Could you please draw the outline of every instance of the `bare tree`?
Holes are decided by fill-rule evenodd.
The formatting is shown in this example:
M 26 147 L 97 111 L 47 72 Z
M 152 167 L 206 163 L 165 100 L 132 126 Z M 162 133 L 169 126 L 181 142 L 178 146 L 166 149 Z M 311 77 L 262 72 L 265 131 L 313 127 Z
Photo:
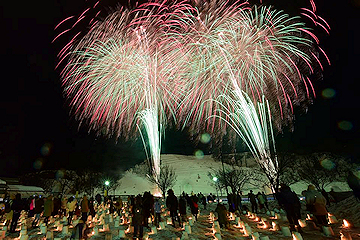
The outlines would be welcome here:
M 290 153 L 285 152 L 281 152 L 273 156 L 277 158 L 277 165 L 275 168 L 275 172 L 271 172 L 271 174 L 266 170 L 262 169 L 264 174 L 268 178 L 270 187 L 271 188 L 276 192 L 278 192 L 281 183 L 285 184 L 290 185 L 298 181 L 299 180 L 298 176 L 294 174 L 294 163 L 296 159 L 295 155 Z
M 148 174 L 148 180 L 152 183 L 156 184 L 160 190 L 161 190 L 164 197 L 165 198 L 167 190 L 174 186 L 175 182 L 176 182 L 177 176 L 175 172 L 174 168 L 168 165 L 162 165 L 160 168 L 160 174 L 159 176 L 155 176 L 155 174 Z
M 226 168 L 212 169 L 208 174 L 208 175 L 213 181 L 213 177 L 216 176 L 217 180 L 217 186 L 220 188 L 225 188 L 229 187 L 230 188 L 232 193 L 235 194 L 239 193 L 240 191 L 244 186 L 244 185 L 250 181 L 254 175 L 254 171 L 250 169 L 244 168 L 234 167 L 230 168 L 228 167 L 224 167 Z
M 91 171 L 91 170 L 86 169 L 78 173 L 79 176 L 77 180 L 76 186 L 76 190 L 80 192 L 81 193 L 85 193 L 90 196 L 93 196 L 94 194 L 95 188 L 97 188 L 101 187 L 102 174 L 98 172 Z
M 297 160 L 294 165 L 294 172 L 299 178 L 307 183 L 315 186 L 320 191 L 325 189 L 325 187 L 336 181 L 345 181 L 347 173 L 352 166 L 343 158 L 330 153 L 315 153 L 313 154 L 305 155 Z
M 54 193 L 64 195 L 62 194 L 74 193 L 76 184 L 78 177 L 75 171 L 69 170 L 46 170 L 27 174 L 22 178 L 23 183 L 41 187 L 44 189 L 45 193 Z

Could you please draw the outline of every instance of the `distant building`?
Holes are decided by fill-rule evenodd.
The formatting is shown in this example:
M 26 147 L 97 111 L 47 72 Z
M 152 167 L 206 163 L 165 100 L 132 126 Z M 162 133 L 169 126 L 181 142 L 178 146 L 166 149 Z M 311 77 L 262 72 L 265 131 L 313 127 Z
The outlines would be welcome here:
M 40 187 L 32 186 L 28 186 L 17 184 L 13 184 L 15 183 L 19 183 L 19 182 L 13 179 L 9 181 L 2 179 L 0 179 L 0 201 L 6 197 L 7 196 L 13 196 L 17 194 L 18 193 L 20 193 L 23 198 L 26 198 L 36 194 L 40 195 L 44 195 L 44 190 Z

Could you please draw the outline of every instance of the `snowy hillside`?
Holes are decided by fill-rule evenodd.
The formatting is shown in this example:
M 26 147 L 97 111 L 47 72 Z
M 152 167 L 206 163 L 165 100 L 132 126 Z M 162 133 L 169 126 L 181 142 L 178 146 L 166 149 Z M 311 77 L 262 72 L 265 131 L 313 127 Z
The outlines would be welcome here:
M 177 195 L 183 192 L 190 193 L 192 191 L 196 193 L 201 192 L 205 194 L 211 193 L 216 194 L 216 189 L 211 184 L 212 180 L 207 175 L 211 169 L 218 169 L 222 167 L 221 163 L 214 160 L 210 155 L 206 155 L 202 158 L 198 158 L 194 156 L 190 156 L 170 154 L 161 155 L 162 164 L 173 166 L 177 175 L 177 180 L 175 186 L 172 188 Z M 116 190 L 116 194 L 125 195 L 135 195 L 150 190 L 154 195 L 157 189 L 144 178 L 137 175 L 130 170 L 124 176 L 121 180 L 121 186 Z M 335 186 L 335 191 L 348 191 L 349 189 L 346 183 L 336 183 L 331 185 L 327 191 L 329 191 L 331 187 Z M 298 183 L 290 187 L 299 194 L 308 187 L 306 183 Z M 259 191 L 265 191 L 270 194 L 269 189 L 259 189 L 251 185 L 245 185 L 243 192 L 246 195 L 251 188 L 256 193 Z M 226 163 L 224 167 L 229 166 Z M 266 181 L 265 177 L 263 182 Z

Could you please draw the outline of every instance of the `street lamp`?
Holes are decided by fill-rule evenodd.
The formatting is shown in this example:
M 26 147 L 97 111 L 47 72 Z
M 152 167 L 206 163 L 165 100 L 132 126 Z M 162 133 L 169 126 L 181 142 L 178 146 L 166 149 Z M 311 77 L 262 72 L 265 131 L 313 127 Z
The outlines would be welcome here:
M 218 179 L 215 175 L 212 180 L 215 182 L 216 189 L 218 202 L 221 202 L 219 201 L 218 190 L 218 186 L 217 181 L 218 183 Z
M 105 186 L 105 194 L 104 194 L 106 198 L 108 196 L 108 192 L 110 183 L 111 182 L 107 180 L 104 182 Z

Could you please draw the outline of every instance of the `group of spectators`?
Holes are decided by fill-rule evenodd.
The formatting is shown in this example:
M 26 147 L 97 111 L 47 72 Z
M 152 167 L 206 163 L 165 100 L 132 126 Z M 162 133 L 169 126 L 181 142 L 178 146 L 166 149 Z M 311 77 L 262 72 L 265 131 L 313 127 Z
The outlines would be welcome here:
M 67 217 L 68 225 L 72 224 L 74 214 L 83 224 L 87 221 L 88 215 L 95 216 L 95 204 L 101 204 L 103 199 L 111 214 L 116 211 L 120 216 L 123 209 L 123 202 L 121 198 L 103 197 L 99 193 L 93 198 L 88 199 L 86 195 L 81 198 L 48 195 L 47 197 L 37 196 L 37 195 L 27 199 L 22 199 L 19 193 L 12 199 L 5 199 L 4 209 L 4 213 L 6 221 L 5 224 L 10 227 L 9 232 L 15 232 L 16 227 L 22 210 L 28 211 L 28 217 L 33 217 L 32 227 L 37 227 L 42 216 L 45 224 L 48 224 L 51 216 Z M 132 223 L 134 227 L 134 237 L 143 237 L 143 227 L 148 227 L 148 219 L 153 215 L 155 226 L 159 227 L 163 210 L 161 199 L 155 197 L 149 192 L 145 192 L 143 195 L 129 196 L 127 200 L 127 205 L 132 216 Z M 175 228 L 177 222 L 180 228 L 187 219 L 188 210 L 196 221 L 199 211 L 199 204 L 203 204 L 203 209 L 206 209 L 208 203 L 216 201 L 216 197 L 210 193 L 206 198 L 202 193 L 196 194 L 192 193 L 189 195 L 183 192 L 179 197 L 175 196 L 174 191 L 169 188 L 165 201 L 166 207 L 170 214 L 172 224 Z M 325 191 L 321 192 L 317 191 L 313 185 L 309 185 L 307 189 L 301 193 L 305 198 L 307 212 L 313 215 L 316 225 L 320 227 L 328 224 L 327 217 L 328 212 L 326 207 L 330 202 L 329 198 L 333 195 L 331 191 L 329 196 Z M 290 226 L 291 231 L 297 231 L 302 232 L 298 222 L 301 217 L 301 204 L 298 195 L 291 190 L 289 186 L 282 184 L 279 190 L 273 195 L 281 207 L 285 210 Z M 215 210 L 217 214 L 220 227 L 227 227 L 229 223 L 228 214 L 230 212 L 249 210 L 246 204 L 242 204 L 242 192 L 236 194 L 228 194 L 227 198 L 228 202 L 228 210 L 224 204 L 219 201 Z M 268 198 L 264 192 L 259 192 L 255 195 L 251 189 L 248 198 L 253 213 L 263 213 L 270 210 L 268 204 Z
M 291 231 L 297 231 L 302 232 L 301 226 L 300 226 L 298 221 L 301 219 L 301 203 L 299 198 L 296 193 L 291 190 L 289 186 L 282 184 L 280 190 L 276 195 L 276 197 L 280 205 L 286 212 L 288 221 L 289 221 Z M 306 207 L 305 211 L 313 215 L 316 226 L 320 227 L 328 225 L 327 217 L 328 213 L 327 208 L 327 201 L 325 196 L 321 192 L 317 191 L 313 185 L 309 185 L 307 189 L 301 193 L 305 198 Z
M 175 227 L 178 223 L 178 227 L 181 227 L 183 222 L 187 221 L 187 216 L 189 212 L 196 220 L 199 212 L 199 204 L 202 204 L 204 209 L 206 209 L 207 202 L 215 200 L 215 197 L 211 194 L 207 197 L 200 193 L 196 194 L 192 193 L 189 195 L 183 192 L 179 197 L 175 196 L 173 189 L 168 189 L 165 201 L 166 209 L 170 215 L 172 226 Z M 162 221 L 161 216 L 163 209 L 162 203 L 160 198 L 156 198 L 149 192 L 145 192 L 142 197 L 140 194 L 135 197 L 131 195 L 128 199 L 129 206 L 133 217 L 132 221 L 134 228 L 134 237 L 142 238 L 143 234 L 143 228 L 148 227 L 148 219 L 152 216 L 154 216 L 154 225 L 158 227 L 160 222 Z
M 41 217 L 43 217 L 44 223 L 48 225 L 50 217 L 58 215 L 60 217 L 67 216 L 68 225 L 72 223 L 73 216 L 76 215 L 85 222 L 87 220 L 88 214 L 95 216 L 94 203 L 93 199 L 88 200 L 86 194 L 81 198 L 77 199 L 74 197 L 67 198 L 66 196 L 57 196 L 49 195 L 45 197 L 36 195 L 29 198 L 21 198 L 21 194 L 17 193 L 13 199 L 9 198 L 5 199 L 4 204 L 5 225 L 10 226 L 9 231 L 11 233 L 15 232 L 16 227 L 22 211 L 25 210 L 27 213 L 27 217 L 33 217 L 32 226 L 34 228 L 38 226 Z

